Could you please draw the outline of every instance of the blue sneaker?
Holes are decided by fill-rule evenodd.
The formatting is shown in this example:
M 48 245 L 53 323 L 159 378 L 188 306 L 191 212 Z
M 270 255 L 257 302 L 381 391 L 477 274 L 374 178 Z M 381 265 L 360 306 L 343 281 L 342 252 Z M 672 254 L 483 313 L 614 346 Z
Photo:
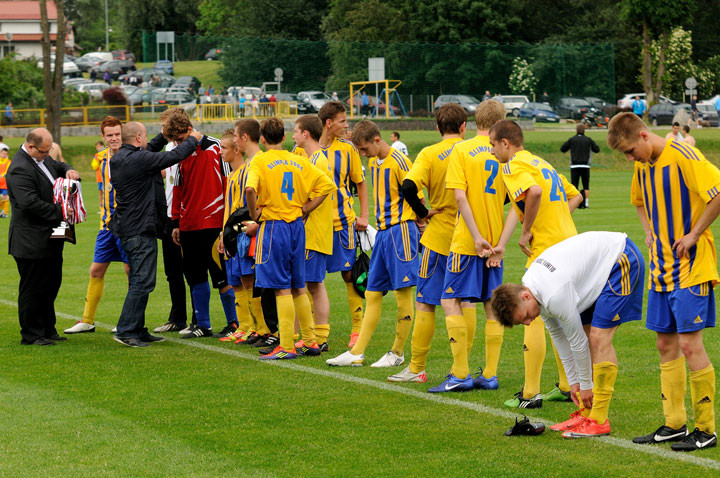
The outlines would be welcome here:
M 479 372 L 476 377 L 473 378 L 474 388 L 478 389 L 491 390 L 497 390 L 499 387 L 497 376 L 494 376 L 488 379 L 483 376 L 483 369 L 479 367 Z
M 292 359 L 296 359 L 297 355 L 294 350 L 292 351 L 288 351 L 284 350 L 281 346 L 277 346 L 270 354 L 260 356 L 260 360 L 277 360 Z
M 473 390 L 474 386 L 472 375 L 468 375 L 465 379 L 460 379 L 449 373 L 446 380 L 439 385 L 428 390 L 429 393 L 457 392 Z

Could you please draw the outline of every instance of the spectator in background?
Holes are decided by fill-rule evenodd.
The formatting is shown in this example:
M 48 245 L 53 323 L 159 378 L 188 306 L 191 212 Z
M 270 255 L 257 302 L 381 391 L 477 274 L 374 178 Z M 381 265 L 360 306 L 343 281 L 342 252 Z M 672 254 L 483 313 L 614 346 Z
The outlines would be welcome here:
M 112 83 L 112 80 L 109 71 L 106 70 L 103 77 L 105 82 L 109 85 L 113 84 Z
M 677 141 L 683 141 L 683 136 L 680 132 L 680 125 L 677 121 L 673 123 L 672 127 L 672 131 L 668 133 L 665 137 L 666 142 L 673 139 Z
M 253 114 L 257 114 L 258 112 L 258 103 L 259 103 L 257 95 L 252 95 L 251 102 Z
M 481 100 L 483 102 L 488 100 L 492 98 L 491 97 L 489 90 L 486 90 Z
M 11 125 L 9 124 L 13 124 L 14 114 L 11 101 L 6 104 L 5 112 L 5 116 L 6 124 Z
M 690 135 L 690 127 L 687 125 L 683 125 L 683 130 L 685 134 L 683 141 L 691 145 L 692 146 L 696 146 L 696 141 L 694 137 Z
M 9 148 L 5 143 L 1 143 L 2 139 L 0 135 L 0 218 L 7 218 L 9 214 L 9 199 L 7 185 L 5 176 L 10 165 Z
M 61 146 L 57 143 L 53 142 L 52 147 L 49 153 L 49 156 L 56 161 L 63 163 L 65 163 L 66 162 L 63 155 Z
M 361 113 L 364 117 L 368 114 L 369 106 L 369 98 L 366 92 L 364 91 L 362 92 L 361 101 Z
M 332 96 L 332 100 L 335 101 L 339 101 L 339 98 L 337 92 L 333 92 Z
M 91 69 L 90 72 L 90 78 L 93 83 L 96 81 L 97 77 L 97 72 L 95 69 Z
M 541 98 L 542 103 L 550 105 L 550 98 L 547 92 L 545 90 Z
M 692 121 L 697 125 L 698 120 L 697 95 L 693 95 L 690 102 L 692 117 Z
M 240 117 L 244 117 L 245 113 L 246 99 L 244 94 L 240 94 L 238 102 L 239 102 L 239 113 Z
M 201 84 L 198 90 L 198 95 L 202 97 L 203 96 L 205 96 L 206 92 L 206 90 L 202 84 Z
M 277 100 L 275 96 L 271 92 L 271 96 L 269 97 L 270 109 L 270 116 L 274 116 L 275 114 L 275 109 L 277 104 Z
M 503 97 L 501 93 L 498 93 L 494 99 L 499 102 L 502 103 L 504 103 L 504 101 Z
M 405 156 L 409 156 L 407 147 L 404 143 L 400 141 L 400 136 L 399 132 L 392 131 L 390 137 L 392 142 L 391 147 L 396 150 L 401 151 Z
M 635 100 L 633 101 L 631 106 L 634 114 L 635 114 L 639 117 L 642 118 L 646 109 L 646 107 L 644 101 L 640 100 L 638 96 L 635 96 Z
M 715 109 L 718 114 L 718 118 L 720 119 L 720 96 L 719 94 L 714 104 Z M 718 126 L 719 128 L 720 126 L 720 121 L 719 119 Z
M 211 83 L 208 88 L 208 95 L 213 96 L 215 91 L 213 86 Z
M 578 209 L 584 209 L 589 207 L 589 188 L 590 170 L 592 158 L 592 153 L 599 153 L 599 146 L 590 138 L 585 135 L 585 128 L 583 124 L 578 124 L 576 128 L 576 135 L 572 137 L 561 146 L 561 152 L 566 153 L 569 149 L 571 153 L 571 160 L 570 164 L 571 172 L 571 181 L 574 187 L 580 191 L 583 197 L 583 201 L 578 207 Z M 579 185 L 582 178 L 583 190 L 579 189 Z
M 259 99 L 259 103 L 261 103 L 260 108 L 260 112 L 261 116 L 266 116 L 268 112 L 268 108 L 269 98 L 263 93 Z

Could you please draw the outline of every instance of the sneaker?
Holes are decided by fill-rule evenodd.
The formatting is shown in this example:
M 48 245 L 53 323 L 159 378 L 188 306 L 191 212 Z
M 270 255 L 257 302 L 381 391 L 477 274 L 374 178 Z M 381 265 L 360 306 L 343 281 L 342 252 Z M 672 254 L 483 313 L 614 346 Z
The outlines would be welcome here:
M 90 333 L 95 332 L 95 326 L 92 324 L 85 323 L 81 321 L 78 321 L 71 327 L 63 331 L 64 334 Z
M 329 351 L 329 346 L 327 342 L 323 342 L 325 343 L 319 345 L 320 350 L 323 354 L 324 353 Z
M 583 422 L 576 427 L 572 429 L 565 431 L 562 435 L 563 438 L 584 438 L 608 435 L 610 434 L 610 427 L 609 420 L 606 420 L 604 424 L 600 424 L 595 420 L 587 417 Z
M 455 376 L 452 373 L 448 375 L 446 380 L 439 385 L 428 389 L 429 393 L 458 392 L 473 390 L 474 386 L 472 376 L 469 374 L 465 379 L 461 379 Z
M 497 376 L 494 376 L 488 379 L 483 376 L 483 369 L 479 367 L 479 371 L 477 375 L 473 380 L 474 384 L 474 388 L 478 389 L 491 390 L 495 390 L 499 388 Z
M 129 347 L 138 348 L 145 347 L 149 347 L 151 344 L 144 342 L 137 338 L 120 338 L 114 335 L 113 339 L 117 342 Z
M 260 336 L 254 331 L 248 331 L 238 337 L 234 342 L 234 344 L 239 345 L 250 345 L 256 341 Z M 249 341 L 252 340 L 252 342 Z
M 559 389 L 559 385 L 560 384 L 556 383 L 554 388 L 548 393 L 544 394 L 542 398 L 546 401 L 565 402 L 572 402 L 571 392 L 565 392 Z
M 683 439 L 687 434 L 688 436 L 687 426 L 685 425 L 678 429 L 674 429 L 670 427 L 663 425 L 654 432 L 650 434 L 633 438 L 633 443 L 640 444 L 655 444 L 667 442 L 675 442 Z
M 295 343 L 295 348 L 298 349 L 304 346 L 305 344 L 304 340 L 302 339 Z
M 117 327 L 113 327 L 111 330 L 111 333 L 117 333 Z
M 359 337 L 359 333 L 351 333 L 350 336 L 350 340 L 348 344 L 348 348 L 351 349 L 353 348 L 357 341 Z
M 189 339 L 203 337 L 212 337 L 213 335 L 212 330 L 207 328 L 200 327 L 194 324 L 189 327 L 190 331 L 186 334 L 180 337 L 184 339 Z
M 706 448 L 716 447 L 717 441 L 717 433 L 709 434 L 696 428 L 695 427 L 694 431 L 688 434 L 681 440 L 671 445 L 671 449 L 674 451 L 694 451 Z
M 148 343 L 161 342 L 165 341 L 165 338 L 163 337 L 151 335 L 152 334 L 147 333 L 147 334 L 141 336 L 140 339 L 143 342 Z
M 554 425 L 550 426 L 550 430 L 555 431 L 561 431 L 563 432 L 574 428 L 578 426 L 584 422 L 585 418 L 579 409 L 571 414 L 569 419 L 563 422 L 558 423 Z
M 259 337 L 262 337 L 251 345 L 257 348 L 265 348 L 269 347 L 274 348 L 279 344 L 279 338 L 271 334 L 267 334 Z
M 216 333 L 211 336 L 214 338 L 219 338 L 217 339 L 229 337 L 238 329 L 238 324 L 233 322 L 234 323 L 227 324 L 221 331 Z
M 409 366 L 402 370 L 402 371 L 388 377 L 387 380 L 390 382 L 408 382 L 427 383 L 427 375 L 425 370 L 418 373 L 411 372 Z
M 398 366 L 404 363 L 404 354 L 401 356 L 396 355 L 393 351 L 389 351 L 380 358 L 380 359 L 371 365 L 371 367 L 377 368 Z
M 178 332 L 180 336 L 184 336 L 190 334 L 191 332 L 192 327 L 196 326 L 194 325 L 196 324 L 190 324 L 190 325 L 186 327 Z
M 177 332 L 184 330 L 186 327 L 183 325 L 179 325 L 169 321 L 164 324 L 155 328 L 153 331 L 154 333 Z
M 351 366 L 358 367 L 363 365 L 364 359 L 364 354 L 356 355 L 353 354 L 349 351 L 347 351 L 342 354 L 334 358 L 326 360 L 326 364 L 333 366 Z
M 234 342 L 239 339 L 244 335 L 246 334 L 246 332 L 239 329 L 239 328 L 234 332 L 229 335 L 230 336 L 221 337 L 220 336 L 219 341 L 224 342 L 230 342 L 230 341 Z
M 303 341 L 303 345 L 298 349 L 296 346 L 297 355 L 302 356 L 318 356 L 322 353 L 319 346 L 316 341 L 310 346 L 306 346 Z
M 523 398 L 523 391 L 521 390 L 520 392 L 516 393 L 513 399 L 508 400 L 504 402 L 504 405 L 510 408 L 530 408 L 528 409 L 540 408 L 542 407 L 543 395 L 539 393 L 533 397 L 529 399 Z
M 245 342 L 244 343 L 248 345 L 254 345 L 257 341 L 262 340 L 265 336 L 266 335 L 261 335 L 253 331 L 247 338 Z
M 288 351 L 284 350 L 281 346 L 277 346 L 271 353 L 261 356 L 259 360 L 280 360 L 293 359 L 297 358 L 297 354 L 293 351 Z

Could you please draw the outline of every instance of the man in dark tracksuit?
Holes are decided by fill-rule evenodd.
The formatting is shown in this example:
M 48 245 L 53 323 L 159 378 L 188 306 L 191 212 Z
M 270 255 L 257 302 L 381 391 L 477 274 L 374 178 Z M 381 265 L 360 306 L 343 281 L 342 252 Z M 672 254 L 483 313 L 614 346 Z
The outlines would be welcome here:
M 578 209 L 583 209 L 588 207 L 589 187 L 591 160 L 591 152 L 599 153 L 599 146 L 590 138 L 584 135 L 585 129 L 583 124 L 578 124 L 576 130 L 577 134 L 564 143 L 561 147 L 561 152 L 566 153 L 569 149 L 571 153 L 571 160 L 570 164 L 571 172 L 571 181 L 574 186 L 581 191 L 584 199 Z M 582 179 L 583 189 L 579 188 L 580 179 Z

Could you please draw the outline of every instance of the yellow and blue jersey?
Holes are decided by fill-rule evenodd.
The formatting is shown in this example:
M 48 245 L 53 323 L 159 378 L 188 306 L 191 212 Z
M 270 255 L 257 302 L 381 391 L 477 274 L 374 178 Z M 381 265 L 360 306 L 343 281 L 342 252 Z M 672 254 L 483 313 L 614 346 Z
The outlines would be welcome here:
M 269 150 L 251 160 L 246 182 L 246 186 L 254 189 L 257 194 L 257 205 L 262 208 L 261 221 L 281 220 L 288 223 L 292 222 L 302 216 L 302 207 L 310 198 L 330 194 L 335 188 L 329 177 L 307 159 L 283 150 Z
M 462 190 L 466 192 L 466 197 L 479 233 L 493 246 L 498 245 L 504 224 L 504 205 L 506 190 L 500 170 L 500 164 L 491 153 L 491 147 L 488 136 L 479 135 L 455 145 L 450 155 L 445 184 L 448 190 Z M 457 214 L 457 223 L 452 225 L 452 241 L 450 245 L 450 251 L 456 254 L 469 255 L 476 255 L 475 243 L 468 227 L 461 214 Z
M 370 158 L 369 164 L 373 186 L 373 195 L 375 206 L 377 229 L 383 230 L 402 222 L 417 219 L 410 206 L 405 200 L 401 190 L 401 186 L 413 163 L 401 152 L 391 148 L 389 153 L 384 160 L 380 160 L 376 157 Z
M 457 206 L 453 191 L 445 187 L 446 177 L 450 156 L 454 146 L 460 142 L 462 138 L 450 138 L 425 148 L 419 153 L 405 179 L 413 181 L 419 191 L 428 189 L 429 208 L 442 210 L 442 212 L 432 217 L 420 241 L 423 245 L 431 250 L 446 256 L 449 252 L 457 213 Z
M 358 151 L 350 141 L 336 137 L 328 148 L 321 148 L 327 159 L 332 178 L 337 188 L 337 193 L 335 197 L 335 211 L 333 215 L 333 226 L 335 231 L 342 230 L 347 230 L 349 225 L 354 223 L 356 217 L 353 208 L 354 201 L 350 192 L 350 182 L 359 183 L 364 181 L 365 177 Z
M 293 154 L 307 158 L 308 158 L 308 155 L 304 148 L 300 147 L 296 144 L 295 143 L 291 151 Z
M 263 152 L 258 152 L 251 158 L 245 160 L 244 164 L 234 171 L 228 178 L 226 186 L 225 203 L 223 225 L 226 223 L 230 215 L 239 208 L 246 206 L 245 189 L 250 164 L 252 160 L 260 156 Z
M 305 249 L 316 251 L 330 256 L 333 252 L 333 220 L 334 202 L 336 195 L 336 188 L 335 188 L 318 207 L 309 214 L 305 222 L 306 243 L 305 244 Z M 324 173 L 332 180 L 328 166 L 327 158 L 323 152 L 319 150 L 313 153 L 309 159 L 310 163 L 314 165 Z M 315 196 L 311 195 L 311 199 Z
M 548 162 L 526 150 L 518 151 L 502 168 L 503 180 L 511 200 L 520 220 L 524 219 L 524 200 L 527 189 L 534 185 L 540 186 L 542 190 L 541 204 L 531 230 L 533 237 L 530 247 L 533 255 L 527 260 L 526 268 L 547 248 L 577 234 L 577 230 L 571 217 L 567 199 L 577 196 L 579 192 L 563 175 L 558 173 Z
M 115 196 L 115 192 L 111 182 L 110 165 L 110 160 L 111 156 L 110 149 L 107 148 L 96 154 L 99 166 L 98 171 L 100 176 L 102 199 L 100 205 L 100 230 L 110 230 L 109 224 L 116 205 Z
M 653 231 L 654 242 L 650 250 L 650 260 L 649 289 L 662 292 L 686 288 L 711 281 L 719 283 L 713 234 L 709 227 L 704 231 L 695 245 L 689 250 L 689 256 L 677 257 L 672 248 L 673 243 L 690 232 L 704 211 L 707 203 L 720 193 L 720 170 L 708 161 L 700 151 L 686 143 L 670 140 L 656 161 L 643 164 L 636 161 L 631 188 L 631 203 L 636 206 L 643 207 Z

